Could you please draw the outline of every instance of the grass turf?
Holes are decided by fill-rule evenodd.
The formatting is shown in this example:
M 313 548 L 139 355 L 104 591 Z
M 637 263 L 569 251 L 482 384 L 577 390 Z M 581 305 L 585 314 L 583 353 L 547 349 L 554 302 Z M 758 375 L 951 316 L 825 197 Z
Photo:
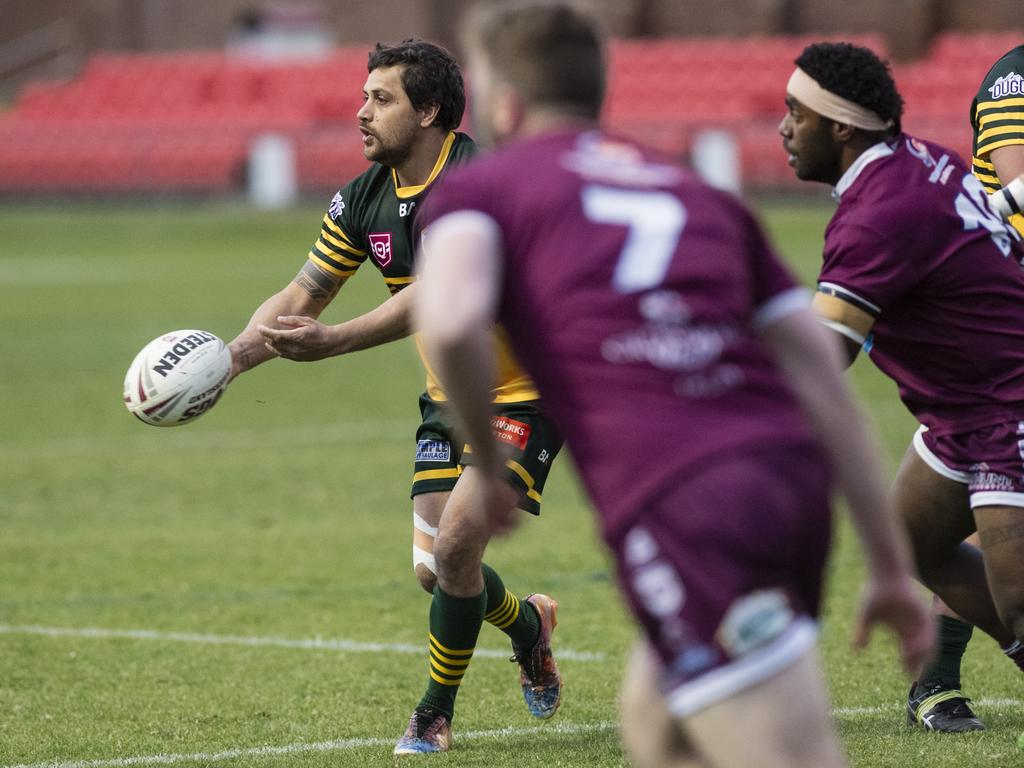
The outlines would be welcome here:
M 314 365 L 276 361 L 238 380 L 212 413 L 184 429 L 149 429 L 131 418 L 120 405 L 120 381 L 133 355 L 149 339 L 171 328 L 198 327 L 232 338 L 259 302 L 291 280 L 317 232 L 321 212 L 314 207 L 267 215 L 228 205 L 153 209 L 141 207 L 6 208 L 0 221 L 0 361 L 0 734 L 0 768 L 43 763 L 114 766 L 136 756 L 159 756 L 183 765 L 391 766 L 391 748 L 425 685 L 427 598 L 416 588 L 410 565 L 410 461 L 422 376 L 411 343 L 403 342 Z M 487 557 L 515 592 L 550 591 L 563 604 L 555 647 L 584 653 L 561 661 L 567 682 L 563 708 L 554 722 L 537 725 L 524 710 L 501 633 L 485 627 L 479 645 L 494 654 L 477 656 L 459 696 L 453 752 L 430 761 L 449 766 L 623 766 L 614 721 L 621 662 L 634 634 L 607 574 L 607 559 L 592 531 L 589 511 L 566 461 L 560 462 L 547 486 L 542 519 L 525 521 L 514 538 L 494 542 Z M 965 682 L 990 730 L 953 739 L 907 730 L 900 707 L 907 688 L 886 636 L 855 657 L 847 640 L 863 567 L 847 528 L 840 526 L 821 641 L 840 732 L 853 766 L 1018 765 L 1020 678 L 987 638 L 975 639 L 965 661 Z M 761 212 L 778 245 L 803 279 L 813 280 L 829 206 L 764 204 Z M 893 465 L 914 429 L 891 384 L 862 360 L 851 375 Z M 366 266 L 336 299 L 324 318 L 337 321 L 377 304 L 387 294 L 376 272 Z M 352 641 L 346 647 L 291 643 L 313 638 Z

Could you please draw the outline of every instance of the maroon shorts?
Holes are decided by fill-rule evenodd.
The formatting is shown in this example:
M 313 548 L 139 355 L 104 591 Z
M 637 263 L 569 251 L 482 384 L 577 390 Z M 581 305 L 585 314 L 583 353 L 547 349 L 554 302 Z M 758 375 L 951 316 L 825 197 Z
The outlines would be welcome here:
M 802 446 L 766 446 L 715 461 L 682 481 L 672 493 L 654 501 L 626 529 L 609 542 L 616 556 L 620 586 L 663 667 L 662 684 L 671 711 L 682 718 L 770 677 L 800 658 L 815 642 L 823 572 L 830 543 L 831 519 L 829 500 L 830 481 L 826 459 L 816 447 Z
M 925 463 L 940 475 L 967 485 L 971 508 L 983 506 L 1003 506 L 1024 507 L 1024 422 L 1012 421 L 959 434 L 936 436 L 923 426 L 914 434 L 913 443 L 916 451 Z

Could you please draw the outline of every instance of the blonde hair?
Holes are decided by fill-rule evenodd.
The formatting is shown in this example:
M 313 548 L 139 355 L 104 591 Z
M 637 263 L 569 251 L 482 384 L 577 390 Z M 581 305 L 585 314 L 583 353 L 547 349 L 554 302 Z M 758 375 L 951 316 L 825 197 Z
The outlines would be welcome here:
M 473 8 L 463 27 L 463 44 L 467 49 L 479 52 L 485 57 L 498 77 L 517 88 L 529 104 L 597 119 L 600 112 L 606 85 L 604 32 L 601 25 L 591 12 L 578 4 L 561 0 L 513 0 L 509 2 L 482 3 Z

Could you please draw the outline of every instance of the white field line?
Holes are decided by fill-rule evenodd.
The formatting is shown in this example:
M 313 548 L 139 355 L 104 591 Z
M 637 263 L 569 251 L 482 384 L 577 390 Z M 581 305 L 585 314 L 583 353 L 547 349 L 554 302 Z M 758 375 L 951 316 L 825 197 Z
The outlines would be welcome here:
M 109 759 L 63 762 L 51 761 L 5 766 L 1 768 L 125 768 L 131 766 L 162 765 L 195 762 L 205 764 L 243 758 L 256 758 L 316 752 L 342 751 L 370 747 L 392 747 L 395 742 L 395 738 L 359 738 L 310 743 L 231 749 L 217 752 L 184 754 L 158 754 Z M 591 733 L 612 730 L 618 726 L 613 721 L 593 724 L 565 724 L 519 728 L 506 728 L 493 730 L 456 732 L 455 741 L 483 740 L 536 735 L 570 735 Z
M 395 739 L 377 737 L 338 740 L 310 743 L 230 749 L 216 752 L 143 755 L 122 758 L 72 761 L 49 761 L 2 766 L 0 768 L 128 768 L 132 766 L 163 765 L 193 762 L 205 764 L 243 758 L 257 758 L 317 752 L 331 752 L 373 747 L 391 747 Z M 482 740 L 537 735 L 570 735 L 608 731 L 617 728 L 616 722 L 601 722 L 593 724 L 564 724 L 523 728 L 507 728 L 483 731 L 457 732 L 457 740 Z M 902 709 L 901 705 L 892 704 L 885 706 L 835 708 L 832 714 L 837 718 L 848 718 L 893 712 Z M 975 702 L 981 707 L 1018 706 L 1022 703 L 1017 699 L 980 699 Z
M 72 637 L 90 639 L 119 639 L 215 645 L 232 645 L 346 652 L 351 653 L 390 653 L 420 655 L 426 655 L 426 644 L 384 643 L 322 638 L 292 639 L 270 636 L 235 636 L 204 633 L 170 632 L 141 629 L 113 629 L 86 627 L 78 628 L 51 627 L 34 625 L 0 625 L 0 634 L 23 634 L 53 637 Z M 600 662 L 606 660 L 606 654 L 558 648 L 557 659 L 562 660 Z M 474 653 L 475 657 L 508 659 L 510 655 L 510 650 L 477 648 Z

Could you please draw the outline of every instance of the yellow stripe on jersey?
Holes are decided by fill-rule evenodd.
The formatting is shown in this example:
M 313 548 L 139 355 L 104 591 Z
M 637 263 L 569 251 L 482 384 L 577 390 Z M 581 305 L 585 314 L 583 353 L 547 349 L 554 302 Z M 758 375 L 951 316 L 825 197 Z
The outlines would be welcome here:
M 343 279 L 347 279 L 353 276 L 356 272 L 356 268 L 348 268 L 336 261 L 331 256 L 322 253 L 319 249 L 319 244 L 315 244 L 315 247 L 309 252 L 308 258 L 324 270 Z
M 409 276 L 405 277 L 384 277 L 385 283 L 389 286 L 404 286 L 412 283 L 416 280 L 415 276 Z
M 1000 182 L 997 176 L 981 172 L 977 169 L 974 169 L 974 174 L 988 191 L 993 192 L 1001 188 Z
M 366 252 L 356 248 L 341 240 L 334 236 L 325 229 L 321 233 L 320 239 L 324 241 L 329 245 L 358 257 L 359 257 L 360 264 L 366 257 Z
M 1005 120 L 1015 120 L 1019 123 L 1024 122 L 1024 112 L 989 112 L 983 116 L 978 114 L 978 126 L 983 129 L 987 123 Z
M 979 135 L 977 141 L 979 148 L 987 141 L 995 137 L 1004 136 L 1011 134 L 1019 134 L 1021 137 L 1021 142 L 1024 143 L 1024 125 L 1020 124 L 998 126 L 982 131 Z
M 451 130 L 446 137 L 443 144 L 437 160 L 428 178 L 423 184 L 419 185 L 402 187 L 399 184 L 396 171 L 392 168 L 392 176 L 396 194 L 400 198 L 408 198 L 417 195 L 433 182 L 443 169 L 446 163 L 457 135 Z
M 975 149 L 978 154 L 989 154 L 996 149 L 1007 146 L 1024 144 L 1024 131 L 1020 131 L 1017 137 L 989 143 L 990 144 L 980 145 Z
M 322 235 L 314 245 L 317 251 L 334 262 L 338 263 L 340 268 L 348 267 L 354 269 L 358 268 L 365 260 L 365 256 L 357 259 L 353 259 L 337 251 L 330 242 L 326 242 Z
M 1014 98 L 995 101 L 979 102 L 976 106 L 975 116 L 979 116 L 982 111 L 993 109 L 1003 109 L 1009 107 L 1024 107 L 1024 98 Z
M 338 237 L 342 238 L 350 245 L 354 247 L 354 244 L 344 231 L 334 223 L 330 216 L 325 214 L 323 222 L 325 228 Z M 365 251 L 359 251 L 360 254 L 365 255 Z

